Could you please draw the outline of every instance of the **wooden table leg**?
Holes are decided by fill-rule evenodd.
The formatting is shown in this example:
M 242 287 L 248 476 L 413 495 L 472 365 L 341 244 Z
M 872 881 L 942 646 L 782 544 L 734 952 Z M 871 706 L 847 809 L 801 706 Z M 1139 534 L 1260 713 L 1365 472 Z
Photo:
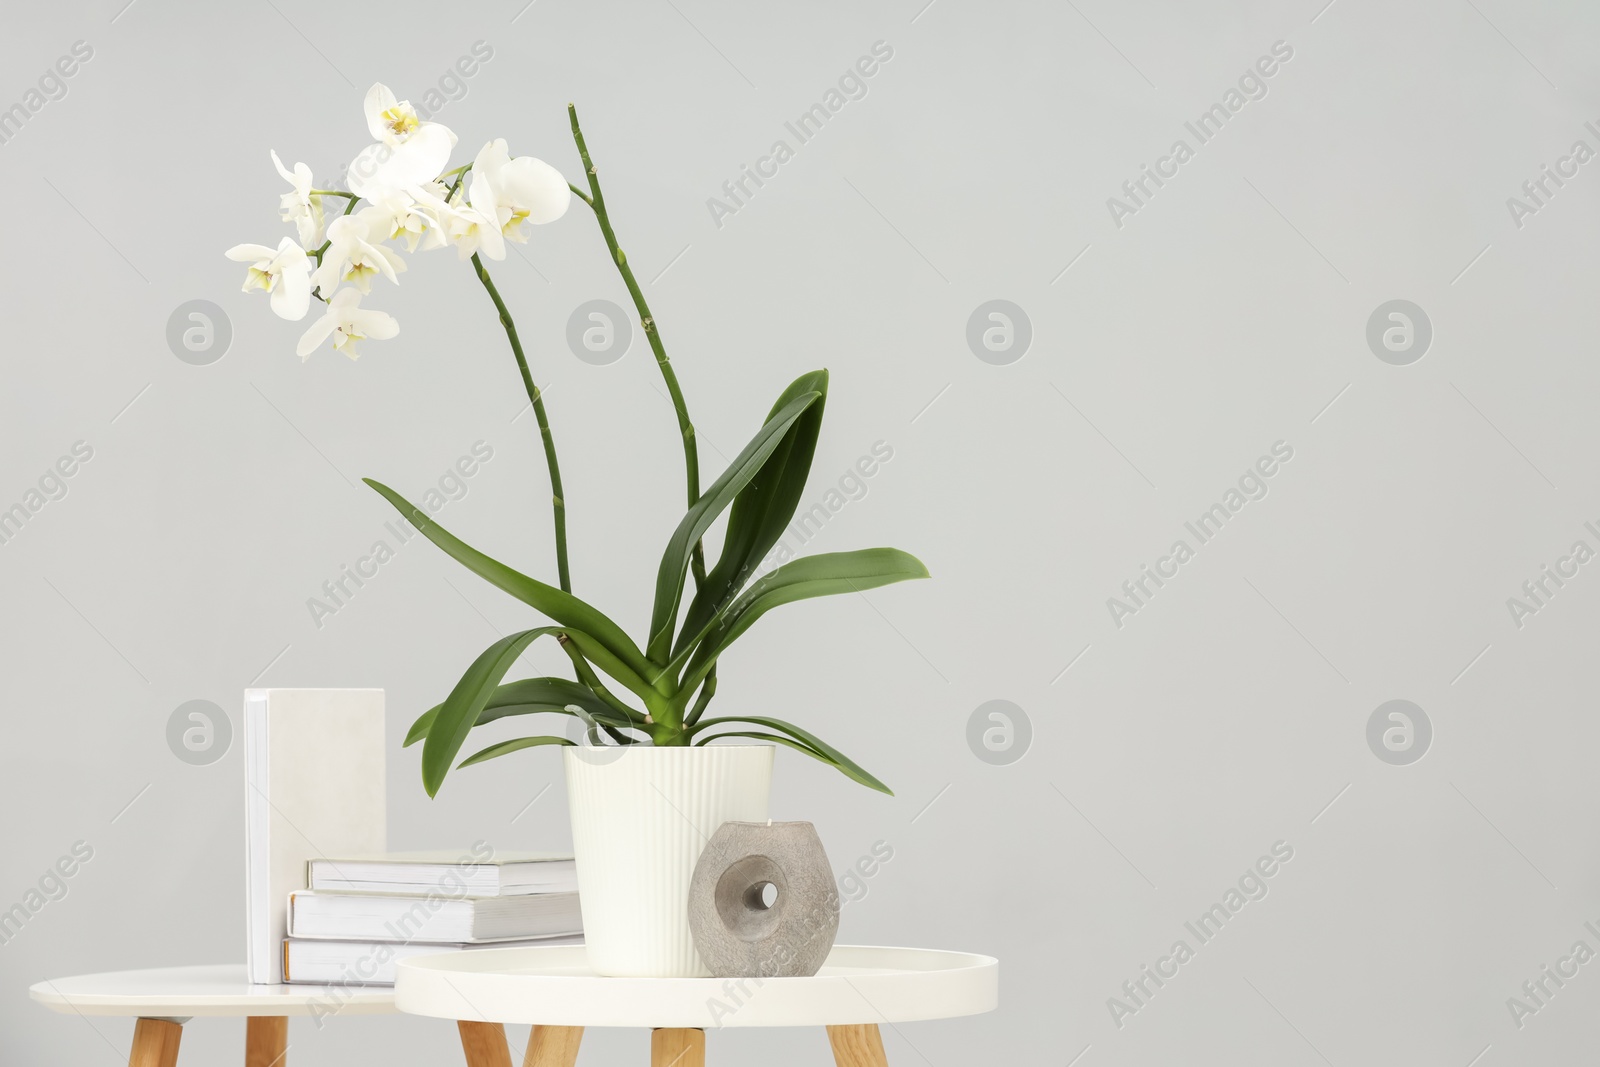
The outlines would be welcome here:
M 470 1021 L 457 1021 L 467 1067 L 512 1067 L 509 1048 L 502 1024 Z
M 663 1028 L 653 1030 L 651 1043 L 652 1057 L 652 1067 L 705 1067 L 705 1031 L 698 1029 Z
M 837 1067 L 887 1067 L 887 1060 L 877 1024 L 828 1026 L 827 1031 Z
M 175 1067 L 182 1030 L 181 1024 L 166 1019 L 138 1018 L 129 1060 L 129 1067 Z
M 287 1050 L 288 1018 L 284 1016 L 252 1016 L 247 1018 L 245 1067 L 283 1067 Z
M 537 1025 L 532 1028 L 522 1067 L 574 1067 L 583 1035 L 583 1027 L 548 1026 Z

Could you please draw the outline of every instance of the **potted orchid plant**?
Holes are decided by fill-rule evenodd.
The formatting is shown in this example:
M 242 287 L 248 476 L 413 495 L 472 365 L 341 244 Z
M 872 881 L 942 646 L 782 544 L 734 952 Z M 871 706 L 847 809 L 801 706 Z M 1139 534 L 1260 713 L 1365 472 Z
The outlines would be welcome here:
M 553 166 L 530 156 L 512 157 L 503 138 L 487 143 L 468 164 L 450 166 L 457 138 L 378 83 L 365 96 L 365 116 L 373 142 L 348 166 L 345 189 L 318 187 L 307 164 L 272 161 L 291 188 L 281 198 L 281 217 L 296 229 L 276 245 L 238 245 L 227 258 L 248 264 L 245 291 L 265 291 L 275 314 L 296 321 L 321 308 L 296 348 L 304 359 L 327 343 L 353 359 L 361 342 L 395 337 L 400 326 L 390 314 L 361 305 L 377 279 L 397 284 L 408 253 L 451 247 L 471 265 L 502 325 L 542 441 L 552 496 L 556 584 L 530 577 L 461 541 L 395 490 L 370 478 L 365 481 L 432 542 L 476 575 L 534 608 L 549 621 L 498 640 L 474 660 L 446 698 L 415 720 L 405 744 L 422 743 L 422 784 L 434 796 L 450 770 L 538 746 L 563 746 L 590 962 L 602 974 L 691 975 L 704 973 L 687 931 L 688 877 L 705 839 L 724 820 L 765 820 L 774 746 L 789 747 L 885 794 L 888 787 L 836 748 L 799 726 L 760 713 L 709 715 L 721 656 L 769 610 L 798 600 L 864 590 L 928 575 L 920 561 L 896 548 L 876 548 L 796 558 L 761 571 L 800 502 L 820 431 L 829 381 L 825 369 L 803 374 L 784 389 L 747 445 L 708 486 L 702 488 L 695 430 L 659 328 L 620 246 L 574 107 L 568 113 L 587 188 L 571 185 Z M 575 198 L 591 211 L 632 301 L 675 411 L 684 458 L 686 509 L 660 556 L 650 622 L 642 643 L 573 591 L 567 551 L 566 500 L 551 422 L 513 319 L 485 264 L 505 258 L 507 241 L 527 241 L 530 227 L 562 218 Z M 457 761 L 472 729 L 521 714 L 566 716 L 581 724 L 582 743 L 548 732 L 498 742 Z M 555 640 L 570 660 L 574 677 L 505 678 L 522 653 L 541 637 Z M 704 537 L 725 512 L 727 524 L 714 562 L 708 562 Z

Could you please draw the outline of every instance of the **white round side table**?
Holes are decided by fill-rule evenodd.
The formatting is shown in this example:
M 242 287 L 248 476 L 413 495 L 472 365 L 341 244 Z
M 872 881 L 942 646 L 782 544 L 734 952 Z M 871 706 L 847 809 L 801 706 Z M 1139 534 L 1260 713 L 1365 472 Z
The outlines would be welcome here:
M 836 945 L 819 974 L 804 978 L 617 978 L 595 975 L 582 946 L 514 948 L 452 953 L 399 961 L 394 1001 L 401 1012 L 457 1020 L 469 1067 L 510 1067 L 511 1061 L 502 1026 L 506 1023 L 534 1024 L 523 1067 L 573 1067 L 585 1026 L 651 1028 L 653 1067 L 704 1067 L 705 1030 L 730 1027 L 825 1026 L 838 1067 L 887 1067 L 878 1024 L 956 1017 L 992 1011 L 998 1004 L 998 960 L 987 956 L 927 949 Z
M 129 1067 L 172 1067 L 176 1063 L 183 1024 L 191 1018 L 221 1016 L 247 1018 L 245 1067 L 283 1067 L 287 1048 L 287 1019 L 294 1015 L 377 1014 L 396 1012 L 393 991 L 385 987 L 342 987 L 311 985 L 257 985 L 249 982 L 244 964 L 191 966 L 94 974 L 47 980 L 30 986 L 30 998 L 53 1010 L 68 1014 L 133 1017 L 137 1020 Z

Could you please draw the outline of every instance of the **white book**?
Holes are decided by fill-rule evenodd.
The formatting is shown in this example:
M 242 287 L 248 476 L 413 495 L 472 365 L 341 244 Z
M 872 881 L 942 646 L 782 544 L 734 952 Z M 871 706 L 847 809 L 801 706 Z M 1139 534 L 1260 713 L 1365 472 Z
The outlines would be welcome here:
M 449 944 L 360 941 L 287 939 L 283 945 L 285 981 L 291 983 L 362 985 L 394 985 L 398 959 L 477 949 L 519 947 L 534 945 L 582 945 L 582 936 L 563 936 L 542 939 L 486 944 L 465 943 Z
M 478 897 L 436 891 L 425 895 L 305 891 L 290 893 L 288 935 L 293 938 L 451 943 L 498 941 L 577 934 L 583 929 L 577 892 Z
M 473 896 L 492 896 L 547 892 L 577 892 L 575 865 L 570 854 L 515 852 L 496 854 L 482 842 L 471 851 L 421 851 L 311 859 L 306 883 L 311 890 L 425 894 L 431 892 L 454 891 Z
M 386 812 L 384 695 L 381 689 L 246 689 L 243 728 L 246 770 L 247 971 L 253 983 L 276 984 L 283 981 L 282 942 L 286 935 L 288 894 L 304 887 L 308 861 L 319 856 L 381 852 L 386 846 Z

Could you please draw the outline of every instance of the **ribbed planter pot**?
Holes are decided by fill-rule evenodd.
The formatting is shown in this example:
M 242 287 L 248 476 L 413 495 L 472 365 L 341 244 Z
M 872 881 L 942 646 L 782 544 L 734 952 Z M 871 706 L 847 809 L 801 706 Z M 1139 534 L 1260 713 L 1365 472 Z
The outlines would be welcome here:
M 709 977 L 696 952 L 688 922 L 688 893 L 695 866 L 709 838 L 726 821 L 767 821 L 774 751 L 771 746 L 712 745 L 701 747 L 630 746 L 615 748 L 570 747 L 563 749 L 578 882 L 589 962 L 602 975 L 623 977 Z

